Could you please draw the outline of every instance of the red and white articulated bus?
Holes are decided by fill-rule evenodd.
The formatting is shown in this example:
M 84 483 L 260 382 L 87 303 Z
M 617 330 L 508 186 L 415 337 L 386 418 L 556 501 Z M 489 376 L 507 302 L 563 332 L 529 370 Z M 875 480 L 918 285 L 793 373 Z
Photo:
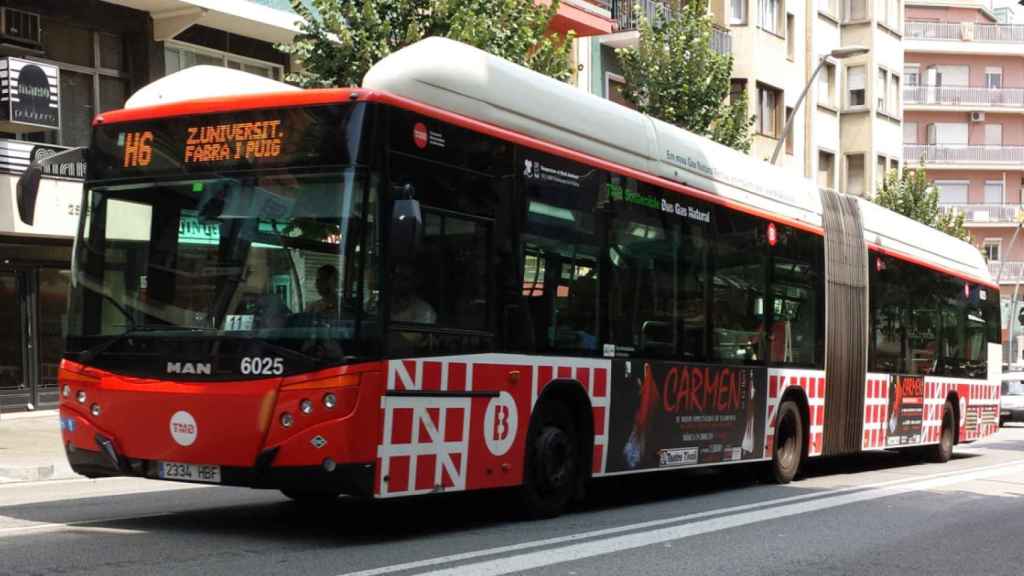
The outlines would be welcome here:
M 375 498 L 518 486 L 534 515 L 557 515 L 593 477 L 764 460 L 780 483 L 791 481 L 805 458 L 900 448 L 947 460 L 955 444 L 985 437 L 997 431 L 1000 358 L 999 293 L 977 248 L 859 199 L 824 190 L 755 159 L 453 41 L 429 39 L 391 55 L 368 72 L 363 89 L 300 90 L 261 84 L 230 70 L 187 70 L 142 89 L 122 109 L 96 117 L 73 265 L 66 352 L 59 375 L 62 434 L 73 470 L 88 476 L 122 475 L 278 489 L 296 499 L 330 499 L 342 493 Z M 34 200 L 31 170 L 18 204 L 30 221 Z M 236 91 L 194 100 L 196 90 Z

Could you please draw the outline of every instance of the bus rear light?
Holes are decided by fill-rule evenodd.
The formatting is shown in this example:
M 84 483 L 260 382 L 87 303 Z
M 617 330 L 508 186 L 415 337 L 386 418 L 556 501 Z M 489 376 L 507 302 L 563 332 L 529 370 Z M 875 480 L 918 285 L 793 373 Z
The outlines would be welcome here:
M 332 409 L 336 406 L 337 402 L 337 398 L 336 398 L 335 394 L 329 392 L 324 395 L 322 401 L 324 406 L 328 409 Z
M 313 403 L 308 399 L 303 399 L 300 403 L 299 408 L 300 406 L 300 411 L 304 414 L 311 414 L 313 410 Z

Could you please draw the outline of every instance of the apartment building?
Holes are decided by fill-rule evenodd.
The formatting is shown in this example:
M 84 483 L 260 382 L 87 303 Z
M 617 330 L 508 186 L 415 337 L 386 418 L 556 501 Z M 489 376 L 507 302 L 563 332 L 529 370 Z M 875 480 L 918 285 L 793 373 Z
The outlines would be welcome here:
M 1024 281 L 1024 234 L 1011 246 L 1011 240 L 1021 218 L 1021 189 L 1024 182 L 1024 58 L 1024 25 L 1003 23 L 986 2 L 927 0 L 906 1 L 904 85 L 904 160 L 909 167 L 924 158 L 930 178 L 939 190 L 941 209 L 962 211 L 973 242 L 986 253 L 993 276 L 1000 276 L 1004 306 L 1004 329 L 1009 329 L 1010 303 L 1015 283 Z M 1014 358 L 1019 362 L 1024 339 L 1014 334 Z M 1006 361 L 1011 359 L 1008 345 L 1004 351 Z M 1003 21 L 1010 18 L 1005 10 L 1000 11 Z
M 902 117 L 901 94 L 903 67 L 902 34 L 903 0 L 708 0 L 715 27 L 711 44 L 716 50 L 733 54 L 733 95 L 744 93 L 755 119 L 752 154 L 769 162 L 780 140 L 787 118 L 794 113 L 799 97 L 824 58 L 824 64 L 794 118 L 790 137 L 786 139 L 776 163 L 797 174 L 816 179 L 821 187 L 859 195 L 872 193 L 887 170 L 901 166 L 903 154 L 900 138 Z M 638 36 L 631 6 L 638 3 L 650 15 L 660 3 L 671 10 L 675 0 L 611 0 L 617 27 L 615 34 L 595 37 L 581 46 L 580 64 L 590 61 L 590 69 L 580 73 L 582 87 L 610 99 L 619 99 L 615 86 L 623 80 L 614 49 L 636 44 Z M 830 56 L 836 49 L 863 46 L 868 52 L 840 59 Z

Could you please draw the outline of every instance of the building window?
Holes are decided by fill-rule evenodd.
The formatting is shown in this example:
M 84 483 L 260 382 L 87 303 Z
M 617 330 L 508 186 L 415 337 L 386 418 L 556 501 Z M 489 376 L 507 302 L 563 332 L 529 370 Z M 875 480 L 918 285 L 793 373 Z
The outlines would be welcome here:
M 792 134 L 794 128 L 791 126 L 789 132 L 781 135 L 785 140 L 785 150 L 787 155 L 794 155 L 794 138 Z M 786 124 L 788 125 L 793 114 L 793 108 L 788 106 L 785 108 L 786 114 Z M 785 124 L 783 128 L 785 130 Z
M 757 132 L 763 135 L 775 138 L 779 133 L 779 104 L 782 100 L 781 95 L 781 91 L 766 85 L 757 84 L 757 111 L 756 126 Z
M 818 159 L 818 187 L 833 190 L 835 185 L 834 181 L 835 167 L 835 155 L 831 152 L 819 150 Z
M 166 41 L 164 50 L 166 74 L 170 74 L 195 65 L 210 65 L 224 67 L 239 70 L 277 80 L 281 79 L 283 72 L 282 66 L 229 53 L 175 41 Z
M 625 99 L 623 92 L 625 85 L 624 77 L 611 73 L 606 73 L 606 98 L 623 106 L 633 108 L 632 103 Z
M 1002 68 L 1000 67 L 986 66 L 985 71 L 985 87 L 991 89 L 997 89 L 1002 88 Z
M 887 111 L 886 100 L 888 91 L 887 76 L 886 70 L 879 68 L 877 72 L 877 83 L 875 87 L 876 103 L 876 110 L 883 113 Z
M 867 0 L 845 0 L 845 21 L 857 21 L 867 19 Z
M 879 155 L 876 162 L 876 170 L 875 179 L 876 189 L 880 187 L 885 178 L 886 172 L 887 163 L 887 159 L 883 156 Z
M 739 25 L 745 25 L 747 22 L 747 0 L 730 0 L 730 24 Z
M 995 238 L 986 238 L 983 242 L 983 252 L 987 261 L 992 262 L 1000 262 L 1001 239 Z
M 866 101 L 865 94 L 865 79 L 864 75 L 865 67 L 861 66 L 852 66 L 847 68 L 848 106 L 864 106 Z
M 865 156 L 862 154 L 848 154 L 846 157 L 846 192 L 852 195 L 863 196 L 865 191 Z
M 746 83 L 746 79 L 737 79 L 735 78 L 730 80 L 730 104 L 735 104 L 741 101 L 745 97 Z
M 792 61 L 795 57 L 795 43 L 797 31 L 795 25 L 795 18 L 793 14 L 786 14 L 786 28 L 787 50 L 787 58 Z
M 890 168 L 889 166 L 890 171 L 898 171 L 899 169 L 899 162 L 897 159 L 893 158 L 891 159 L 890 160 Z
M 818 0 L 818 11 L 834 18 L 838 18 L 839 14 L 838 7 L 838 0 Z
M 1003 142 L 1002 137 L 1002 124 L 996 123 L 986 123 L 984 129 L 984 144 L 987 146 L 993 146 L 997 147 L 1002 145 Z
M 1004 201 L 1004 186 L 1002 180 L 995 180 L 993 181 L 986 181 L 984 188 L 984 204 L 1002 204 Z
M 758 26 L 769 32 L 776 34 L 780 34 L 782 0 L 759 0 L 759 15 Z
M 920 77 L 920 70 L 918 64 L 905 64 L 903 75 L 906 87 L 919 85 Z
M 950 145 L 968 145 L 968 123 L 944 123 L 940 122 L 929 124 L 927 128 L 928 144 L 949 146 Z
M 835 65 L 827 62 L 819 73 L 818 80 L 818 104 L 830 107 L 835 107 Z
M 918 144 L 918 126 L 917 122 L 903 122 L 903 144 Z
M 45 56 L 32 59 L 57 66 L 60 70 L 60 98 L 61 130 L 25 134 L 20 137 L 28 140 L 68 146 L 85 146 L 89 143 L 92 119 L 98 114 L 109 110 L 121 108 L 128 94 L 128 74 L 126 70 L 124 40 L 122 36 L 92 30 L 44 18 L 42 24 L 48 39 L 60 38 L 60 41 L 51 41 L 47 43 Z
M 966 181 L 951 181 L 935 180 L 934 185 L 939 192 L 939 204 L 967 204 L 969 183 Z

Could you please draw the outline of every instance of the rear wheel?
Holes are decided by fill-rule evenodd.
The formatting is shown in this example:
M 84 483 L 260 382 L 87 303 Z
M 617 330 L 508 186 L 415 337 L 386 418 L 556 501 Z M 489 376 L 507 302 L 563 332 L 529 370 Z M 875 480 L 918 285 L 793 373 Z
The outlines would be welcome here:
M 926 456 L 929 461 L 940 463 L 946 462 L 951 458 L 954 444 L 955 420 L 955 410 L 952 401 L 947 401 L 943 409 L 942 424 L 939 443 L 926 448 Z
M 785 401 L 781 405 L 777 414 L 774 441 L 774 451 L 772 461 L 772 475 L 775 482 L 782 484 L 789 483 L 796 475 L 803 456 L 804 444 L 803 422 L 799 406 L 794 401 Z
M 552 518 L 562 513 L 574 496 L 579 482 L 579 459 L 575 425 L 565 405 L 559 402 L 549 401 L 538 407 L 533 416 L 527 438 L 522 496 L 526 511 L 532 518 Z

